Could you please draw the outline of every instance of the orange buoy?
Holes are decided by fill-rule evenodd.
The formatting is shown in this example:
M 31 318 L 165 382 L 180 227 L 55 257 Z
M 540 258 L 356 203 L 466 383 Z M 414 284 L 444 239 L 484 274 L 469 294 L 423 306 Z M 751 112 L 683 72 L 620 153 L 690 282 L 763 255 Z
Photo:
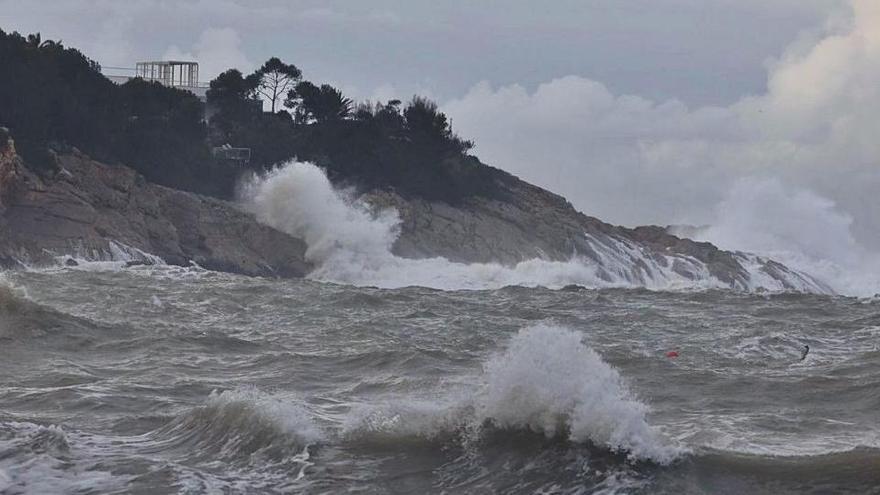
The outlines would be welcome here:
M 677 351 L 670 351 L 666 353 L 666 357 L 671 358 L 677 358 L 679 355 Z

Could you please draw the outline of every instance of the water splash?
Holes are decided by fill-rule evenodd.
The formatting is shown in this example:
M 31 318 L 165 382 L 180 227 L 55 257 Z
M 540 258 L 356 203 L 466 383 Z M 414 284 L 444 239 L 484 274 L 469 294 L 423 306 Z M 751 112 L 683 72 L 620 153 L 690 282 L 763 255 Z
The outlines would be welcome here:
M 714 218 L 710 226 L 699 229 L 692 235 L 698 239 L 708 241 L 724 249 L 754 252 L 778 260 L 787 266 L 812 274 L 831 286 L 836 293 L 856 296 L 871 296 L 880 292 L 880 254 L 871 251 L 857 241 L 851 231 L 853 218 L 837 210 L 834 202 L 811 191 L 788 186 L 775 179 L 748 178 L 736 182 L 715 209 Z
M 567 261 L 529 260 L 510 266 L 493 263 L 455 263 L 443 258 L 407 259 L 393 255 L 392 248 L 399 234 L 399 218 L 394 210 L 374 211 L 345 192 L 335 190 L 322 170 L 309 163 L 291 162 L 264 175 L 255 177 L 242 187 L 242 203 L 263 223 L 303 239 L 308 247 L 305 257 L 317 266 L 309 277 L 316 280 L 356 285 L 389 288 L 420 286 L 449 290 L 460 289 L 493 289 L 511 285 L 558 288 L 573 284 L 596 288 L 611 287 L 645 287 L 656 289 L 718 288 L 821 291 L 821 286 L 798 274 L 785 275 L 786 283 L 768 276 L 760 263 L 755 264 L 752 279 L 733 283 L 719 281 L 700 260 L 681 255 L 667 256 L 649 251 L 644 247 L 623 238 L 585 235 L 596 253 L 596 258 L 575 257 Z
M 539 325 L 521 329 L 511 340 L 506 350 L 485 361 L 483 375 L 477 379 L 478 388 L 448 393 L 445 397 L 429 399 L 404 398 L 380 404 L 364 405 L 353 409 L 344 424 L 343 438 L 374 443 L 394 443 L 417 440 L 456 440 L 466 447 L 478 444 L 496 430 L 515 430 L 528 431 L 578 444 L 589 444 L 626 455 L 630 460 L 668 464 L 688 451 L 671 443 L 647 421 L 648 407 L 632 396 L 618 372 L 590 348 L 582 343 L 580 334 L 567 328 L 549 325 Z
M 681 452 L 679 448 L 668 445 L 646 419 L 648 408 L 632 397 L 617 371 L 601 359 L 599 355 L 581 342 L 581 334 L 558 326 L 538 325 L 521 330 L 511 341 L 506 351 L 490 360 L 486 366 L 486 390 L 478 402 L 479 415 L 502 427 L 526 428 L 552 436 L 564 435 L 574 442 L 590 442 L 617 451 L 626 452 L 632 459 L 647 459 L 662 463 L 672 462 Z

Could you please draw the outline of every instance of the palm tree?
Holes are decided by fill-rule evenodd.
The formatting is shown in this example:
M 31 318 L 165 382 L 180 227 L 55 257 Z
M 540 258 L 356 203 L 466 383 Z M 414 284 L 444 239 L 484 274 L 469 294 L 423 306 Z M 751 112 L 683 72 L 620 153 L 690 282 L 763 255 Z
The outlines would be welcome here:
M 320 116 L 315 116 L 319 120 L 342 120 L 350 116 L 353 107 L 353 103 L 351 99 L 343 96 L 341 91 L 327 84 L 323 84 L 320 89 L 320 102 L 321 100 Z
M 26 40 L 28 45 L 33 48 L 38 49 L 48 49 L 63 48 L 61 40 L 57 41 L 49 40 L 42 40 L 41 35 L 38 31 L 37 33 L 31 34 L 28 35 Z
M 319 87 L 308 81 L 301 81 L 288 95 L 285 105 L 294 109 L 295 118 L 298 122 L 307 123 L 311 121 L 321 122 L 346 119 L 351 115 L 353 108 L 353 103 L 351 99 L 346 97 L 337 89 L 327 84 L 323 84 Z
M 39 48 L 41 44 L 41 35 L 38 31 L 37 33 L 27 35 L 27 43 L 33 48 Z

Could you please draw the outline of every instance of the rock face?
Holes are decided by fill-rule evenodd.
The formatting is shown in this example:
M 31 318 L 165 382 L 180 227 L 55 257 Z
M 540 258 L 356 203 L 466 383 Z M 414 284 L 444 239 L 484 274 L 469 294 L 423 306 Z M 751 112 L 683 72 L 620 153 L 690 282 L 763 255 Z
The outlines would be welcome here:
M 77 152 L 55 156 L 59 171 L 49 178 L 36 175 L 24 167 L 11 141 L 0 148 L 0 265 L 12 266 L 18 263 L 55 263 L 59 256 L 150 262 L 153 254 L 172 264 L 187 265 L 194 262 L 206 268 L 249 275 L 301 277 L 313 268 L 304 258 L 306 247 L 302 241 L 262 224 L 230 203 L 152 184 L 127 167 L 105 165 Z M 499 177 L 500 199 L 474 197 L 456 205 L 403 197 L 393 192 L 376 190 L 362 198 L 377 209 L 393 207 L 401 217 L 401 233 L 393 248 L 396 255 L 411 258 L 443 257 L 457 262 L 494 262 L 509 265 L 537 258 L 554 261 L 577 260 L 593 268 L 597 277 L 612 284 L 665 288 L 678 285 L 819 292 L 832 292 L 827 286 L 809 276 L 771 260 L 744 253 L 725 252 L 712 245 L 676 237 L 660 227 L 625 228 L 614 226 L 576 211 L 564 198 L 510 176 Z
M 239 210 L 230 203 L 148 183 L 138 174 L 127 167 L 105 165 L 77 152 L 56 156 L 60 172 L 49 178 L 38 176 L 24 168 L 10 141 L 0 154 L 0 262 L 8 266 L 20 262 L 37 264 L 51 262 L 58 256 L 69 255 L 91 259 L 149 261 L 152 254 L 171 264 L 187 265 L 194 262 L 205 268 L 251 275 L 293 277 L 302 276 L 312 268 L 304 259 L 306 246 L 302 241 L 260 224 L 250 215 Z
M 671 235 L 664 228 L 651 226 L 632 229 L 614 226 L 578 212 L 562 197 L 508 175 L 500 180 L 503 199 L 471 198 L 458 205 L 404 198 L 394 192 L 374 191 L 364 196 L 364 200 L 376 208 L 394 207 L 401 217 L 401 234 L 394 247 L 395 254 L 403 257 L 420 258 L 441 256 L 454 261 L 467 262 L 497 262 L 512 264 L 535 258 L 563 261 L 579 258 L 595 265 L 599 277 L 609 282 L 652 287 L 666 286 L 676 281 L 706 281 L 707 285 L 743 289 L 800 290 L 814 292 L 831 292 L 829 287 L 806 274 L 797 272 L 771 260 L 747 254 L 722 251 L 709 243 L 692 241 Z

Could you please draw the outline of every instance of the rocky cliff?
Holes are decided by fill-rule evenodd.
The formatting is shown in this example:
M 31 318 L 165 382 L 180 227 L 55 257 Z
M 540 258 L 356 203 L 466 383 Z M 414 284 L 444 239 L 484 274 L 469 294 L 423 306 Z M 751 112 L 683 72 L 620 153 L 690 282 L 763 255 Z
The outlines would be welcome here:
M 66 255 L 91 259 L 128 259 L 148 261 L 153 254 L 172 264 L 186 265 L 194 262 L 206 268 L 250 275 L 301 277 L 312 268 L 305 258 L 306 245 L 298 239 L 264 225 L 230 203 L 152 184 L 128 167 L 103 164 L 77 152 L 55 156 L 58 171 L 48 177 L 35 174 L 24 167 L 11 141 L 0 149 L 0 264 L 51 263 Z M 377 209 L 394 208 L 401 218 L 400 235 L 393 247 L 394 254 L 407 258 L 444 257 L 452 261 L 471 263 L 495 262 L 510 265 L 536 258 L 554 261 L 578 260 L 593 267 L 597 276 L 610 283 L 661 288 L 679 286 L 724 287 L 747 290 L 793 290 L 831 292 L 823 283 L 771 260 L 748 254 L 722 251 L 712 245 L 672 236 L 660 227 L 625 228 L 614 226 L 576 211 L 564 198 L 505 174 L 498 179 L 499 193 L 495 199 L 473 197 L 454 205 L 405 197 L 389 190 L 375 190 L 362 198 Z
M 25 263 L 38 264 L 55 262 L 61 255 L 100 260 L 122 260 L 149 261 L 154 255 L 171 264 L 187 265 L 193 262 L 205 268 L 251 275 L 295 277 L 302 276 L 312 268 L 304 259 L 305 245 L 300 240 L 260 224 L 230 203 L 148 183 L 138 174 L 125 166 L 112 166 L 95 161 L 78 152 L 55 156 L 59 171 L 48 177 L 35 174 L 27 169 L 15 152 L 14 145 L 11 140 L 0 146 L 0 263 L 9 266 Z
M 791 270 L 779 263 L 755 255 L 722 251 L 710 243 L 698 242 L 670 235 L 665 228 L 651 226 L 632 229 L 611 225 L 578 212 L 562 197 L 511 176 L 500 178 L 501 199 L 471 198 L 457 205 L 406 198 L 390 191 L 374 191 L 364 196 L 364 200 L 376 208 L 393 207 L 401 217 L 401 234 L 394 246 L 395 253 L 402 257 L 420 258 L 438 256 L 461 262 L 498 262 L 513 264 L 533 258 L 564 261 L 577 257 L 596 266 L 598 275 L 608 282 L 654 287 L 674 285 L 676 281 L 706 281 L 705 285 L 747 290 L 762 289 L 831 292 L 828 286 L 806 274 Z

